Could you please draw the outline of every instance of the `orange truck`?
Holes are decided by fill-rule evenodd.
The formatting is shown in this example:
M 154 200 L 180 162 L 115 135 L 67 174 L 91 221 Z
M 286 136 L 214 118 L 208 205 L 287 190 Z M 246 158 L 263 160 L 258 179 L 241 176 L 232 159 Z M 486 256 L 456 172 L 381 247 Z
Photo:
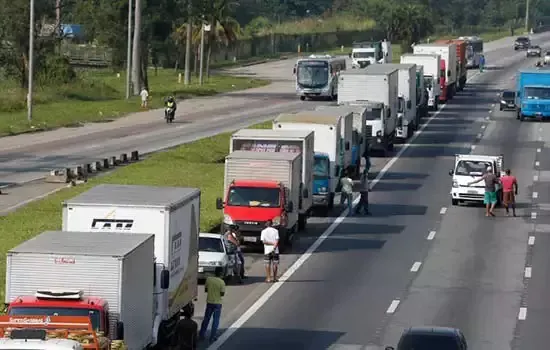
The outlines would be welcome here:
M 457 60 L 457 74 L 458 80 L 457 91 L 462 91 L 466 85 L 467 77 L 467 59 L 466 55 L 467 43 L 465 40 L 456 39 L 452 40 L 438 40 L 434 43 L 441 44 L 456 44 Z
M 92 326 L 90 318 L 85 316 L 0 316 L 0 336 L 4 338 L 19 339 L 25 338 L 25 333 L 36 340 L 46 341 L 50 339 L 63 339 L 74 340 L 81 344 L 82 349 L 99 350 L 111 350 L 110 339 L 97 335 Z M 40 339 L 36 338 L 37 330 L 44 330 Z M 14 335 L 17 331 L 17 336 Z

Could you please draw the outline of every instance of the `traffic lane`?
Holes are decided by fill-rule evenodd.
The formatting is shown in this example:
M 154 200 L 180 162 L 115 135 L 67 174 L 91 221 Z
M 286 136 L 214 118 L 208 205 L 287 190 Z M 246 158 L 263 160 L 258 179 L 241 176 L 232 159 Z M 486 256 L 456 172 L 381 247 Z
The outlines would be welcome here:
M 550 337 L 546 326 L 549 322 L 550 308 L 550 302 L 548 298 L 548 290 L 550 290 L 550 257 L 548 250 L 550 235 L 550 152 L 548 146 L 550 139 L 547 135 L 550 131 L 550 125 L 539 122 L 528 122 L 533 124 L 538 130 L 537 142 L 540 138 L 540 144 L 536 151 L 535 164 L 533 164 L 533 172 L 531 176 L 533 180 L 532 190 L 529 194 L 532 201 L 531 213 L 537 214 L 533 220 L 534 227 L 529 234 L 527 241 L 529 251 L 526 261 L 526 269 L 524 274 L 526 285 L 526 292 L 523 305 L 526 309 L 526 319 L 518 324 L 516 343 L 518 349 L 534 349 L 545 348 L 550 341 Z M 520 183 L 527 180 L 518 177 Z
M 440 217 L 439 195 L 431 190 L 435 184 L 443 182 L 449 185 L 448 174 L 440 172 L 438 156 L 419 147 L 412 147 L 404 152 L 402 158 L 392 166 L 387 179 L 383 177 L 370 194 L 372 217 L 348 217 L 336 228 L 334 232 L 260 310 L 221 347 L 225 349 L 232 349 L 245 342 L 251 347 L 273 348 L 280 345 L 277 341 L 283 329 L 290 332 L 294 348 L 309 348 L 312 339 L 295 334 L 293 330 L 306 330 L 316 331 L 329 330 L 346 333 L 340 337 L 339 342 L 349 344 L 365 344 L 370 341 L 376 341 L 387 308 L 392 297 L 406 289 L 412 276 L 409 270 L 422 253 L 426 236 Z M 474 122 L 470 127 L 463 126 L 458 131 L 454 125 L 448 124 L 448 132 L 433 134 L 424 140 L 422 133 L 415 141 L 426 143 L 431 139 L 437 142 L 435 148 L 467 149 L 474 136 L 469 129 L 478 130 Z M 452 104 L 439 114 L 450 121 L 458 120 L 462 117 L 452 114 Z M 261 327 L 269 330 L 255 335 L 248 330 Z M 476 104 L 475 99 L 465 99 L 463 103 Z M 469 135 L 469 140 L 464 139 L 461 135 Z
M 453 206 L 448 209 L 436 233 L 433 245 L 408 293 L 400 297 L 401 302 L 385 332 L 382 344 L 396 344 L 404 329 L 411 326 L 430 325 L 457 327 L 463 330 L 471 347 L 480 350 L 509 349 L 514 333 L 523 290 L 523 274 L 526 255 L 526 238 L 531 226 L 530 217 L 525 215 L 529 204 L 530 176 L 536 147 L 535 128 L 526 124 L 520 124 L 510 115 L 496 113 L 496 117 L 473 152 L 477 154 L 503 154 L 505 167 L 511 167 L 519 178 L 526 179 L 520 183 L 520 195 L 518 199 L 518 218 L 503 217 L 502 210 L 497 210 L 497 218 L 485 218 L 483 209 L 478 206 Z M 448 190 L 440 194 L 450 202 Z M 454 161 L 450 158 L 446 167 L 452 168 Z

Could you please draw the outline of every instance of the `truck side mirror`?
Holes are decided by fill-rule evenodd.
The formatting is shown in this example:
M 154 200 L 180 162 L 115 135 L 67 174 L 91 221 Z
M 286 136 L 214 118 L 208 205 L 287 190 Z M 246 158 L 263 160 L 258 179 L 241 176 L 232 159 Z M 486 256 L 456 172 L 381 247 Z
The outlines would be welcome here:
M 161 289 L 166 290 L 169 288 L 170 273 L 169 270 L 165 269 L 161 271 L 160 279 L 161 285 Z
M 411 109 L 412 107 L 412 103 L 409 99 L 407 102 L 407 109 Z
M 293 207 L 293 203 L 291 200 L 285 207 L 285 211 L 288 213 L 292 213 L 294 208 Z
M 307 188 L 306 187 L 303 191 L 303 198 L 309 198 L 309 192 Z
M 449 170 L 449 175 L 452 176 L 454 175 L 454 171 L 453 170 Z
M 223 209 L 224 207 L 223 199 L 219 197 L 216 200 L 216 208 L 219 210 Z
M 350 145 L 349 141 L 348 142 L 347 141 L 345 145 L 345 149 L 346 151 L 350 150 Z
M 116 335 L 114 340 L 123 340 L 124 338 L 124 323 L 121 321 L 117 321 L 116 324 Z

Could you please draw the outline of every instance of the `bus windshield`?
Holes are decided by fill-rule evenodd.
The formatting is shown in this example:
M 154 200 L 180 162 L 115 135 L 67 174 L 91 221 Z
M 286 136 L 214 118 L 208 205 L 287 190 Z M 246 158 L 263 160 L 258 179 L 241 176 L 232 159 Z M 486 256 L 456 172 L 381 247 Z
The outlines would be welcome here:
M 300 61 L 297 66 L 297 82 L 301 87 L 308 88 L 320 88 L 324 87 L 328 84 L 329 80 L 329 66 L 327 61 Z

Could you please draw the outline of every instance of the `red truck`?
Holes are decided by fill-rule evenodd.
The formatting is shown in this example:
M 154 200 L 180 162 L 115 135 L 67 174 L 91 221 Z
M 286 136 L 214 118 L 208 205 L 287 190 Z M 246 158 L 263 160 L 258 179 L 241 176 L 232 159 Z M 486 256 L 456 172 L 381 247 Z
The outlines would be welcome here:
M 443 44 L 456 44 L 457 60 L 457 76 L 458 78 L 457 91 L 462 91 L 466 85 L 467 77 L 467 61 L 466 52 L 467 44 L 465 40 L 455 39 L 451 40 L 437 40 L 436 43 Z

